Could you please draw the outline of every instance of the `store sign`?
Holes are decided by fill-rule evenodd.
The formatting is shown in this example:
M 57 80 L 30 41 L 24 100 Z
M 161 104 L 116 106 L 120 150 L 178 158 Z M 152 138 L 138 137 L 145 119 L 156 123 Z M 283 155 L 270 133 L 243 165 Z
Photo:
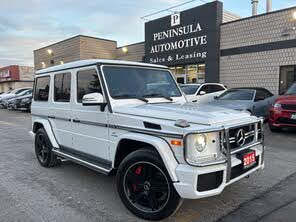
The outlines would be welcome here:
M 168 16 L 152 21 L 147 22 L 145 25 L 145 62 L 157 64 L 162 64 L 170 66 L 184 64 L 195 64 L 199 62 L 205 62 L 208 58 L 213 59 L 213 57 L 218 60 L 217 56 L 220 49 L 220 24 L 222 21 L 222 3 L 216 1 L 211 3 L 210 3 Z
M 8 69 L 6 70 L 0 71 L 0 81 L 6 81 L 11 79 L 10 70 Z

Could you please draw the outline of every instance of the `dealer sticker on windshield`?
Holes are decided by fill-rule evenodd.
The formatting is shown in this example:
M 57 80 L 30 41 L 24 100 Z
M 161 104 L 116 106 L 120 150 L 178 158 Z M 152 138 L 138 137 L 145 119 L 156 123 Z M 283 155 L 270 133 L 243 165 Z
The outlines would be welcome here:
M 296 120 L 296 113 L 295 113 L 291 115 L 291 119 L 292 119 Z

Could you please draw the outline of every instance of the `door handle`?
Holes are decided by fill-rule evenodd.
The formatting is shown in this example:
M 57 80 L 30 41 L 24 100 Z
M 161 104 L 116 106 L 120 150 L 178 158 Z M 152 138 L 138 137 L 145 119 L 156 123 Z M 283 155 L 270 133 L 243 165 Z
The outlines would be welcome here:
M 73 122 L 78 123 L 81 121 L 78 119 L 73 119 Z
M 55 119 L 55 116 L 48 116 L 48 118 L 53 119 Z

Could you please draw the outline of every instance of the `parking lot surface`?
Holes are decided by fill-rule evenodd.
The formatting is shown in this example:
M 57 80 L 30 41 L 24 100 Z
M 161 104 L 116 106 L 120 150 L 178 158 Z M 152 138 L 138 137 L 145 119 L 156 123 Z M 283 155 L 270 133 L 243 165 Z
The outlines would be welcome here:
M 81 166 L 67 161 L 56 167 L 47 169 L 40 166 L 35 157 L 33 142 L 29 134 L 31 127 L 31 121 L 30 114 L 19 111 L 0 110 L 0 221 L 20 221 L 24 222 L 57 221 L 86 221 L 140 221 L 125 209 L 117 194 L 115 177 L 108 177 Z M 274 221 L 288 221 L 295 218 L 296 198 L 296 131 L 291 130 L 278 133 L 271 133 L 267 128 L 266 133 L 266 144 L 265 169 L 252 174 L 250 178 L 242 180 L 227 187 L 221 195 L 214 197 L 198 200 L 185 200 L 180 210 L 165 221 Z

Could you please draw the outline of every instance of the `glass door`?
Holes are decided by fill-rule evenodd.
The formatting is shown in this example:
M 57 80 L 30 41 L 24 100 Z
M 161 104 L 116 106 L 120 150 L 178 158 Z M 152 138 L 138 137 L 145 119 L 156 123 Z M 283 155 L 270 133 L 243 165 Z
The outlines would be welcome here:
M 296 66 L 283 66 L 281 67 L 280 68 L 280 75 L 279 90 L 279 94 L 281 94 L 285 92 L 296 80 Z

